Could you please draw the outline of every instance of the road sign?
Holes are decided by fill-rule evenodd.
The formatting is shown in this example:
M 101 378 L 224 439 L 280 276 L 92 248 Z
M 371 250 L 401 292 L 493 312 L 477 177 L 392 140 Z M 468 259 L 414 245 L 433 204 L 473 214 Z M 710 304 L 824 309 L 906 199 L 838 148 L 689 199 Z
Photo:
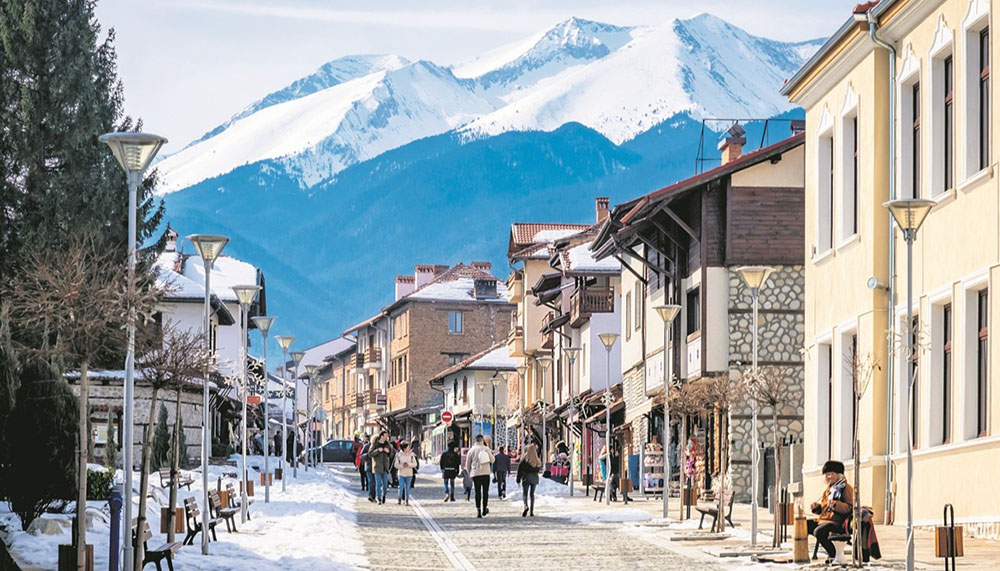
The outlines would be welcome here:
M 248 395 L 247 398 L 247 404 L 250 405 L 257 405 L 261 403 L 263 398 L 259 395 Z
M 452 422 L 453 418 L 453 413 L 447 410 L 442 412 L 441 416 L 441 420 L 445 423 L 449 424 Z

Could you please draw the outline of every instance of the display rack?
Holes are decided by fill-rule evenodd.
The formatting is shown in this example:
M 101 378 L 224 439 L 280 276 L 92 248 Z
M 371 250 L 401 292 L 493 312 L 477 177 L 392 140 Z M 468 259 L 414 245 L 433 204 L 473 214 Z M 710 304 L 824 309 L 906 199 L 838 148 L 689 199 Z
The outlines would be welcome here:
M 642 458 L 642 490 L 645 495 L 660 495 L 663 493 L 664 477 L 664 454 L 661 446 L 656 443 L 647 443 Z

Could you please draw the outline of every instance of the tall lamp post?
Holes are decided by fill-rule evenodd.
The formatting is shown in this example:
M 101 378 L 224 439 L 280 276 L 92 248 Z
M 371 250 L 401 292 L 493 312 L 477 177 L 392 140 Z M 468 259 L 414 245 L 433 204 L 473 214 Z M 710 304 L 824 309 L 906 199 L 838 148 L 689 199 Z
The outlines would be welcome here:
M 188 240 L 192 243 L 204 263 L 205 279 L 204 316 L 203 330 L 206 349 L 209 353 L 214 353 L 212 340 L 210 319 L 211 313 L 210 301 L 211 293 L 210 279 L 213 265 L 230 238 L 216 235 L 195 234 L 188 236 Z M 203 491 L 202 496 L 202 529 L 208 529 L 208 467 L 209 447 L 211 443 L 211 430 L 209 416 L 209 371 L 205 370 L 203 381 L 203 408 L 201 448 L 201 464 Z M 202 554 L 209 555 L 208 534 L 202 533 Z M 131 553 L 127 546 L 125 562 L 128 566 Z M 130 467 L 126 472 L 126 486 L 129 486 Z M 131 490 L 127 487 L 126 502 L 131 495 Z M 124 531 L 130 534 L 130 525 L 126 525 Z M 131 542 L 131 538 L 124 542 L 128 546 Z M 130 513 L 126 512 L 128 517 L 132 517 Z M 129 569 L 133 567 L 122 567 Z
M 298 427 L 298 401 L 297 397 L 298 381 L 298 368 L 305 355 L 304 352 L 298 351 L 289 353 L 293 363 L 293 420 L 294 424 L 293 437 L 293 454 L 292 458 L 293 472 L 293 477 L 297 478 L 298 450 L 298 438 L 299 434 Z
M 569 384 L 568 388 L 570 409 L 569 416 L 570 423 L 569 434 L 570 465 L 569 482 L 569 490 L 571 498 L 574 494 L 575 460 L 576 456 L 575 451 L 573 426 L 575 415 L 576 394 L 573 389 L 573 374 L 575 362 L 581 350 L 579 347 L 566 347 L 564 352 L 569 362 Z
M 931 209 L 935 205 L 935 201 L 924 199 L 900 199 L 883 203 L 889 209 L 907 244 L 907 313 L 908 349 L 910 357 L 915 353 L 915 332 L 913 331 L 912 282 L 912 251 L 917 232 Z M 907 437 L 907 497 L 906 570 L 912 571 L 914 567 L 914 547 L 912 509 L 912 421 L 906 423 Z M 907 366 L 906 403 L 912 403 L 913 377 L 913 367 Z M 910 415 L 915 415 L 916 411 L 910 410 Z
M 496 402 L 497 388 L 502 379 L 497 371 L 492 378 L 491 381 L 493 387 L 492 402 L 492 430 L 494 447 L 500 445 L 500 440 L 497 435 L 497 407 Z
M 269 503 L 270 476 L 269 461 L 270 454 L 269 450 L 270 446 L 269 423 L 270 425 L 269 404 L 269 392 L 268 369 L 267 347 L 269 330 L 273 324 L 275 317 L 265 316 L 255 316 L 253 319 L 255 326 L 260 330 L 262 338 L 264 366 L 263 368 L 264 374 L 264 440 L 265 482 L 265 503 Z
M 598 335 L 605 347 L 607 355 L 606 359 L 607 365 L 606 388 L 605 394 L 602 397 L 606 412 L 606 427 L 605 448 L 607 457 L 606 462 L 605 487 L 605 501 L 606 505 L 610 506 L 610 485 L 612 468 L 611 463 L 611 406 L 613 403 L 613 396 L 611 390 L 611 355 L 612 349 L 617 340 L 619 335 L 615 333 L 603 333 Z
M 249 310 L 261 287 L 254 285 L 237 285 L 232 288 L 237 297 L 241 312 L 240 313 L 240 377 L 241 383 L 242 431 L 241 504 L 241 522 L 245 523 L 248 517 L 248 500 L 247 496 L 248 478 L 247 457 L 248 435 L 248 420 L 247 401 L 249 382 L 247 367 L 248 353 L 248 316 Z
M 305 365 L 308 378 L 308 383 L 306 389 L 306 412 L 305 457 L 304 469 L 308 472 L 312 459 L 311 446 L 316 446 L 313 442 L 313 422 L 312 399 L 313 386 L 315 383 L 315 376 L 318 366 L 313 364 Z
M 287 380 L 287 372 L 288 350 L 294 341 L 294 336 L 276 336 L 276 340 L 281 348 L 283 353 L 282 366 L 282 437 L 281 456 L 279 459 L 279 467 L 282 471 L 282 492 L 286 491 L 287 474 L 285 474 L 284 465 L 285 458 L 287 455 L 287 400 L 288 392 L 286 384 Z
M 774 270 L 770 267 L 764 266 L 745 266 L 737 269 L 746 286 L 750 289 L 752 298 L 752 379 L 756 380 L 759 374 L 758 365 L 758 321 L 759 293 L 760 289 Z M 752 415 L 751 457 L 752 461 L 751 486 L 751 547 L 756 547 L 758 523 L 758 475 L 759 465 L 758 406 L 756 397 L 751 399 Z
M 524 365 L 517 365 L 516 372 L 518 376 L 519 408 L 519 433 L 518 451 L 522 451 L 525 444 L 526 435 L 525 424 L 525 410 L 526 388 L 526 379 L 527 367 Z
M 547 467 L 548 461 L 547 436 L 547 412 L 548 406 L 545 380 L 547 372 L 552 362 L 552 357 L 544 356 L 537 359 L 541 369 L 541 401 L 540 405 L 542 420 L 542 449 L 543 473 Z
M 127 174 L 128 192 L 128 240 L 127 269 L 130 289 L 134 283 L 136 261 L 137 189 L 143 174 L 158 151 L 167 140 L 161 136 L 145 133 L 107 133 L 99 137 L 100 141 L 107 144 L 115 158 Z M 136 319 L 134 308 L 130 306 L 127 324 L 127 349 L 125 365 L 125 380 L 123 389 L 124 433 L 123 443 L 124 493 L 124 511 L 129 522 L 132 514 L 133 411 L 135 335 Z M 133 569 L 133 551 L 130 526 L 123 526 L 123 569 Z
M 673 360 L 668 358 L 669 338 L 673 323 L 681 309 L 681 305 L 671 304 L 657 306 L 654 308 L 663 321 L 663 378 L 664 388 L 663 419 L 663 436 L 662 441 L 664 465 L 664 477 L 662 494 L 663 498 L 662 515 L 665 520 L 668 516 L 669 499 L 671 476 L 670 456 L 669 401 L 669 389 L 671 376 L 668 372 L 668 365 L 672 365 Z M 673 357 L 673 349 L 671 348 L 670 356 Z

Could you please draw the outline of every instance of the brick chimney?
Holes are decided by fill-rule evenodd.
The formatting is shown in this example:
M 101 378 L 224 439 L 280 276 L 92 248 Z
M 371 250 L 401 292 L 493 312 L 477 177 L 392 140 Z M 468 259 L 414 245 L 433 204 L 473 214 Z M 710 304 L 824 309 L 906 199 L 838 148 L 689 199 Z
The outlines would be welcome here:
M 414 288 L 419 288 L 421 287 L 433 279 L 435 275 L 435 265 L 415 265 L 414 270 L 414 277 L 415 283 Z
M 609 197 L 597 197 L 595 201 L 596 219 L 596 223 L 600 223 L 609 217 Z
M 745 131 L 739 124 L 734 124 L 724 133 L 719 142 L 718 148 L 722 153 L 722 164 L 724 165 L 738 158 L 742 155 L 743 147 L 746 142 Z
M 490 273 L 492 265 L 490 261 L 470 261 L 470 266 L 475 269 L 488 273 Z
M 407 275 L 397 275 L 395 278 L 395 300 L 398 300 L 413 292 L 415 289 L 415 277 Z

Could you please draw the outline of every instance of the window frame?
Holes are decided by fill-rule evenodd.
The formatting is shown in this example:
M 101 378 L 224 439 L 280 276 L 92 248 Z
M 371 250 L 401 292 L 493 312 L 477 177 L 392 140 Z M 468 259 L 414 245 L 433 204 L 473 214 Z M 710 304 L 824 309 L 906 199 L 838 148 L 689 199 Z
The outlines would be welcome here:
M 953 402 L 953 356 L 952 352 L 954 331 L 953 322 L 953 311 L 951 302 L 942 306 L 942 339 L 941 352 L 942 368 L 941 387 L 942 407 L 941 411 L 942 429 L 941 440 L 942 444 L 950 443 L 952 435 L 951 427 Z
M 989 433 L 989 322 L 989 292 L 987 287 L 977 292 L 977 356 L 976 425 L 975 437 L 986 437 Z
M 687 337 L 695 336 L 700 334 L 702 326 L 701 319 L 701 304 L 703 303 L 701 296 L 700 285 L 688 289 L 685 296 L 686 308 L 685 306 L 686 316 L 685 330 Z
M 448 333 L 452 335 L 459 335 L 464 334 L 464 318 L 462 310 L 448 310 Z
M 991 163 L 990 126 L 990 41 L 989 25 L 979 32 L 979 43 L 978 47 L 979 55 L 978 110 L 979 124 L 978 129 L 979 157 L 979 171 L 987 168 Z
M 908 150 L 911 159 L 910 168 L 910 176 L 911 196 L 914 198 L 922 198 L 921 187 L 921 107 L 920 103 L 921 91 L 919 79 L 910 86 L 910 92 L 911 114 L 909 126 L 911 130 L 910 147 Z
M 944 92 L 943 111 L 943 147 L 942 151 L 943 169 L 943 187 L 939 192 L 946 192 L 955 187 L 954 164 L 955 147 L 954 106 L 954 59 L 952 54 L 948 54 L 943 61 L 943 88 Z

